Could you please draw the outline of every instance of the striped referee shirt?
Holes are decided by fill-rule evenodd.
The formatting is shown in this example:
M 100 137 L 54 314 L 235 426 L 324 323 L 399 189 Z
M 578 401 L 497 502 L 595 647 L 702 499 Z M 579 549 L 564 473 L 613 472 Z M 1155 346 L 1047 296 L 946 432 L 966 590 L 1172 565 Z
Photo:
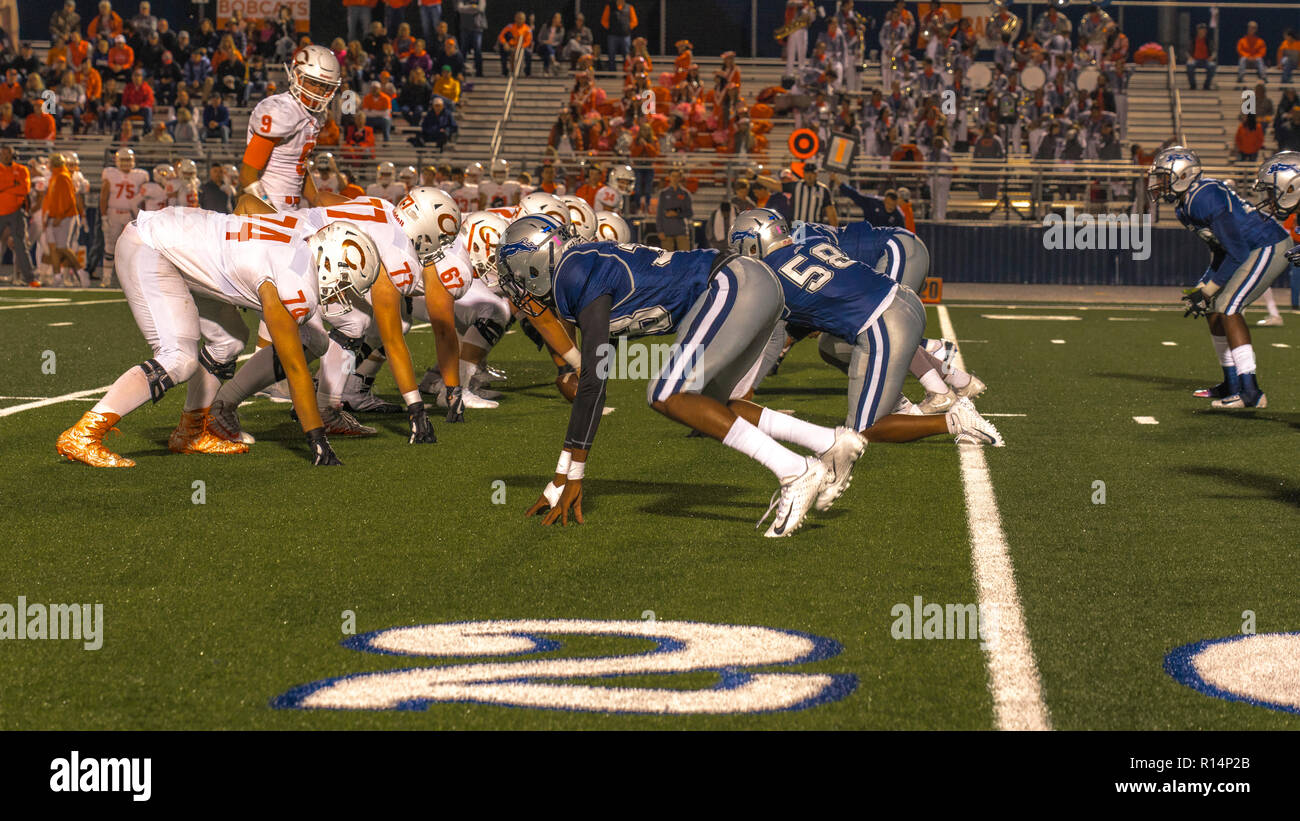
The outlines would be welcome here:
M 824 183 L 810 184 L 800 181 L 783 184 L 782 189 L 790 198 L 790 212 L 792 221 L 821 222 L 823 213 L 832 203 L 831 193 Z

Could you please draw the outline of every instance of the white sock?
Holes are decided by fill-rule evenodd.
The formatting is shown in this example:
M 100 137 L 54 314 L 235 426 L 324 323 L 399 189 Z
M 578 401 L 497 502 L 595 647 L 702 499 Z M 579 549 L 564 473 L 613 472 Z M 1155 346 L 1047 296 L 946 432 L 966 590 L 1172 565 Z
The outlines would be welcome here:
M 137 366 L 130 369 L 119 377 L 100 401 L 95 404 L 92 410 L 98 413 L 111 413 L 124 416 L 149 401 L 151 397 L 148 379 L 143 370 Z
M 1230 367 L 1234 366 L 1234 358 L 1229 348 L 1226 336 L 1222 336 L 1212 335 L 1212 341 L 1221 366 L 1226 367 Z
M 210 407 L 221 386 L 221 381 L 201 365 L 187 384 L 187 394 L 183 410 L 190 411 Z
M 758 425 L 758 430 L 774 439 L 793 443 L 810 449 L 819 454 L 825 452 L 834 444 L 835 436 L 834 429 L 820 426 L 801 420 L 791 415 L 776 412 L 768 408 L 763 408 Z
M 944 394 L 948 393 L 949 387 L 937 370 L 931 369 L 918 377 L 921 384 L 927 393 Z
M 778 479 L 800 475 L 807 469 L 805 458 L 785 448 L 774 439 L 738 416 L 723 440 L 723 444 L 736 450 L 760 462 L 774 472 Z
M 1236 367 L 1238 375 L 1254 374 L 1256 371 L 1256 362 L 1252 344 L 1247 344 L 1231 350 L 1231 358 Z
M 459 363 L 460 385 L 468 389 L 471 380 L 479 370 L 477 364 L 461 359 Z
M 1267 288 L 1264 293 L 1264 300 L 1267 311 L 1270 317 L 1280 317 L 1280 313 L 1277 306 L 1275 299 L 1272 293 L 1272 288 Z
M 374 377 L 378 372 L 387 357 L 373 353 L 357 366 L 354 372 L 358 375 L 364 378 Z

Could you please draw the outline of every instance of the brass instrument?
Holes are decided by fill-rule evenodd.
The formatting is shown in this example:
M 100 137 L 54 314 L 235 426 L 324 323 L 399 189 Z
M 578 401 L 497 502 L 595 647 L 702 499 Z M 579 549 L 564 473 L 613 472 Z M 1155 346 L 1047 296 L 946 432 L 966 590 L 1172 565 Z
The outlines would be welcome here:
M 775 30 L 774 37 L 777 41 L 781 41 L 787 38 L 796 31 L 810 27 L 812 20 L 812 16 L 809 12 L 809 8 L 805 8 L 789 23 L 782 26 Z

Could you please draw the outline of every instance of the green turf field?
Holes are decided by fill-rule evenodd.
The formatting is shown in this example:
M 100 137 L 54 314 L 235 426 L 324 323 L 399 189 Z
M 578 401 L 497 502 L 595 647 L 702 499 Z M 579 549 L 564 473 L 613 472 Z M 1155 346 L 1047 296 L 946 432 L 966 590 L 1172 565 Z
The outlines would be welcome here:
M 5 547 L 0 602 L 103 603 L 103 648 L 87 652 L 78 641 L 0 641 L 0 729 L 359 728 L 778 728 L 989 729 L 997 725 L 985 654 L 977 640 L 895 640 L 891 610 L 899 602 L 976 603 L 960 455 L 949 438 L 868 448 L 848 493 L 789 540 L 766 540 L 753 528 L 777 484 L 764 468 L 711 440 L 695 439 L 644 405 L 645 381 L 613 381 L 586 483 L 585 526 L 547 529 L 523 517 L 554 467 L 569 409 L 552 387 L 553 368 L 520 333 L 510 333 L 492 357 L 511 376 L 500 410 L 469 412 L 467 425 L 446 425 L 434 414 L 438 445 L 407 446 L 404 416 L 367 418 L 382 434 L 366 440 L 333 440 L 344 468 L 313 470 L 287 407 L 259 399 L 241 410 L 245 428 L 259 438 L 249 457 L 176 456 L 165 445 L 182 407 L 179 392 L 128 417 L 107 444 L 139 462 L 131 471 L 95 470 L 57 458 L 53 440 L 92 403 L 82 398 L 0 416 L 0 485 Z M 1178 683 L 1163 670 L 1166 653 L 1187 643 L 1236 635 L 1249 609 L 1261 633 L 1299 630 L 1296 521 L 1300 508 L 1300 316 L 1254 334 L 1268 410 L 1229 416 L 1209 412 L 1189 391 L 1219 379 L 1203 324 L 1167 310 L 953 305 L 947 308 L 968 366 L 991 386 L 977 406 L 999 425 L 1008 447 L 984 451 L 1051 725 L 1059 729 L 1300 728 L 1300 715 L 1210 697 Z M 744 671 L 833 675 L 839 689 L 807 709 L 715 715 L 650 715 L 439 702 L 423 710 L 276 710 L 272 700 L 325 678 L 454 662 L 359 652 L 344 645 L 344 611 L 352 611 L 357 634 L 409 625 L 515 620 L 681 621 L 794 630 L 839 643 L 806 663 Z M 40 292 L 42 299 L 108 300 L 105 304 L 28 307 L 29 292 L 0 290 L 0 347 L 5 353 L 0 409 L 106 386 L 149 353 L 118 293 Z M 805 342 L 796 347 L 756 399 L 826 425 L 843 419 L 845 381 Z M 555 660 L 641 653 L 656 646 L 644 638 L 554 635 L 563 645 L 526 658 Z M 601 677 L 584 674 L 565 684 L 681 690 L 713 687 L 716 671 Z M 433 360 L 433 337 L 424 329 L 409 337 L 419 369 Z M 990 319 L 1019 314 L 1080 317 L 1069 321 Z M 1094 504 L 1096 481 L 1105 482 L 1105 504 Z M 203 482 L 206 504 L 194 504 L 195 481 Z M 929 335 L 939 335 L 939 316 L 931 306 Z M 511 661 L 499 654 L 454 663 Z M 394 392 L 385 370 L 379 392 Z

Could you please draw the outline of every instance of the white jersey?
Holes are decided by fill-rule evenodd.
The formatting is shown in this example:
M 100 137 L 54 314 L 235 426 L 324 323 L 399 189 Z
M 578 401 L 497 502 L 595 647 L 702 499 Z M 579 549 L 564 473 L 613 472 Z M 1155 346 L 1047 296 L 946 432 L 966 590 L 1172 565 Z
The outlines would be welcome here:
M 310 112 L 288 91 L 263 98 L 254 108 L 248 119 L 248 142 L 256 136 L 279 141 L 271 151 L 269 159 L 260 179 L 266 193 L 277 210 L 296 209 L 302 194 L 307 161 L 314 147 L 322 123 L 317 115 Z
M 199 196 L 200 192 L 200 184 L 197 178 L 180 178 L 170 183 L 169 189 L 171 204 L 179 207 L 198 208 L 200 204 Z
M 474 184 L 464 184 L 458 187 L 453 186 L 448 193 L 456 203 L 463 215 L 478 210 L 479 186 Z
M 178 268 L 192 291 L 235 306 L 260 311 L 262 307 L 257 289 L 265 282 L 273 282 L 284 305 L 300 326 L 314 315 L 319 307 L 318 280 L 307 239 L 314 231 L 295 215 L 231 215 L 194 209 L 174 208 L 141 212 L 135 221 L 141 240 L 162 254 Z
M 168 206 L 168 192 L 163 186 L 155 182 L 149 181 L 142 186 L 142 197 L 139 210 L 151 211 L 158 210 Z
M 622 199 L 622 194 L 616 189 L 607 185 L 603 185 L 596 193 L 594 197 L 594 210 L 598 212 L 617 212 Z
M 383 199 L 393 204 L 397 203 L 406 195 L 406 187 L 400 182 L 395 182 L 387 184 L 376 182 L 366 187 L 366 195 Z
M 89 181 L 81 171 L 78 170 L 72 174 L 72 179 L 75 192 L 84 198 L 89 195 L 91 187 Z
M 520 184 L 510 179 L 502 184 L 490 179 L 479 184 L 480 193 L 485 202 L 484 209 L 505 207 L 518 205 L 520 198 Z
M 133 216 L 141 208 L 144 198 L 146 185 L 150 184 L 148 172 L 139 168 L 124 172 L 112 165 L 103 169 L 101 183 L 109 191 L 107 205 L 109 211 L 120 215 L 125 214 Z
M 322 174 L 317 172 L 313 174 L 313 181 L 318 192 L 335 193 L 339 193 L 342 187 L 341 183 L 341 179 L 338 174 L 328 173 Z
M 456 241 L 441 248 L 441 252 L 435 261 L 435 267 L 440 281 L 455 301 L 465 296 L 476 277 L 475 270 L 470 260 L 462 238 L 459 234 Z
M 422 270 L 414 246 L 401 226 L 392 203 L 377 197 L 365 197 L 332 206 L 305 209 L 295 212 L 313 232 L 337 221 L 347 220 L 361 228 L 375 243 L 380 253 L 381 261 L 395 287 L 405 296 L 414 296 L 423 292 Z
M 437 183 L 436 187 L 450 194 L 452 192 L 459 187 L 453 180 L 445 180 Z

